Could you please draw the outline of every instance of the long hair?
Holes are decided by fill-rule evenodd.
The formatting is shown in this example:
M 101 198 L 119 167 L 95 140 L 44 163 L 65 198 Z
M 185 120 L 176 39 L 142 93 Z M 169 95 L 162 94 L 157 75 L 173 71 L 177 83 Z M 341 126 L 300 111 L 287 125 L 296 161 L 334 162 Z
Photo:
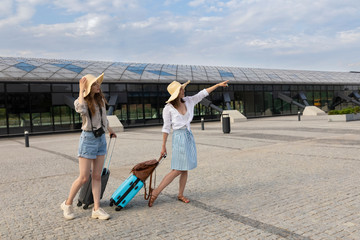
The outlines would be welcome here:
M 94 94 L 94 97 L 92 98 L 91 94 L 88 94 L 84 99 L 87 103 L 89 110 L 90 108 L 91 115 L 94 115 L 95 113 L 95 105 L 93 103 L 95 102 L 92 100 L 95 100 L 96 104 L 100 107 L 105 107 L 105 104 L 109 104 L 108 103 L 105 98 L 101 90 L 99 91 L 101 92 Z
M 179 95 L 178 97 L 171 101 L 170 103 L 176 108 L 178 107 L 178 100 L 180 97 Z M 181 97 L 180 101 L 183 103 L 185 102 Z

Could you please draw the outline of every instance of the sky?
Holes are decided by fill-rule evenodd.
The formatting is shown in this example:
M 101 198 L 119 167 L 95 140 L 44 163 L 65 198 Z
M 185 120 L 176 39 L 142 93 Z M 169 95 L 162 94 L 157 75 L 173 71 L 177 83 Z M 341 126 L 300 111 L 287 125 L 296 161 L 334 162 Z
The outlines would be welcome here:
M 332 71 L 360 71 L 360 5 L 358 0 L 196 0 L 189 1 L 171 0 L 1 0 L 0 9 L 0 32 L 1 36 L 0 57 L 15 57 L 122 62 L 174 64 L 279 69 Z

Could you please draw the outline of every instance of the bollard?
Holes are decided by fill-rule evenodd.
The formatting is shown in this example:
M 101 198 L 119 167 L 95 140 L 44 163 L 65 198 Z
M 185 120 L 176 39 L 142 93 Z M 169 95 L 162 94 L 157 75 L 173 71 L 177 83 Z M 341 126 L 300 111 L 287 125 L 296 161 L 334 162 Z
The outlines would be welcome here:
M 24 132 L 25 138 L 25 147 L 29 147 L 29 132 L 27 131 Z
M 298 112 L 298 121 L 301 121 L 301 117 L 299 116 L 301 116 L 301 112 L 299 110 Z
M 201 130 L 204 130 L 204 118 L 201 118 Z
M 230 133 L 230 118 L 229 114 L 222 114 L 222 125 L 223 133 Z

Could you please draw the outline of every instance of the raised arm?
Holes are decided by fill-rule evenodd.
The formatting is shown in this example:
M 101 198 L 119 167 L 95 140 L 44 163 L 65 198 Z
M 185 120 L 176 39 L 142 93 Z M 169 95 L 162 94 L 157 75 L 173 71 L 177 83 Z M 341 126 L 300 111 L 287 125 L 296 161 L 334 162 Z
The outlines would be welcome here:
M 205 90 L 209 93 L 209 94 L 217 88 L 220 87 L 226 87 L 229 85 L 227 84 L 229 81 L 228 79 L 227 81 L 221 82 L 210 87 Z
M 84 103 L 84 93 L 86 85 L 86 83 L 87 79 L 84 77 L 82 77 L 79 81 L 79 103 L 82 104 Z

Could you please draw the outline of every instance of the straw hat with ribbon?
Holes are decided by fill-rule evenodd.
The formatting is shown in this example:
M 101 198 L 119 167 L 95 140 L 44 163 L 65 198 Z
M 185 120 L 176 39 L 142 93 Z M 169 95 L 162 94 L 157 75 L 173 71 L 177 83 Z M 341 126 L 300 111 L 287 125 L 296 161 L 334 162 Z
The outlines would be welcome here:
M 189 79 L 186 83 L 182 84 L 176 81 L 174 81 L 168 85 L 167 90 L 171 96 L 170 97 L 166 102 L 167 103 L 168 103 L 174 100 L 178 97 L 181 88 L 184 89 L 190 82 L 190 80 Z
M 93 76 L 95 75 L 89 74 L 88 74 L 84 76 L 87 80 L 86 83 L 86 87 L 84 91 L 84 97 L 85 97 L 90 93 L 92 85 L 96 82 L 97 82 L 100 86 L 103 81 L 103 79 L 104 73 L 103 73 L 97 77 Z

